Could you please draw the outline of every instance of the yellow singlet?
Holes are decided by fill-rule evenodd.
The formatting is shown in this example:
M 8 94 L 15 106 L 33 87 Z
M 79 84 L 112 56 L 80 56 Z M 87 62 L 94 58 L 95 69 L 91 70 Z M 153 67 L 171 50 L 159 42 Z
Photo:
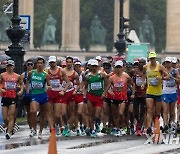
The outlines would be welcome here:
M 156 67 L 154 69 L 150 69 L 150 64 L 148 64 L 146 69 L 147 83 L 147 87 L 146 94 L 155 95 L 162 95 L 162 82 L 159 81 L 155 78 L 158 77 L 162 77 L 161 73 L 159 71 L 159 64 L 156 64 Z

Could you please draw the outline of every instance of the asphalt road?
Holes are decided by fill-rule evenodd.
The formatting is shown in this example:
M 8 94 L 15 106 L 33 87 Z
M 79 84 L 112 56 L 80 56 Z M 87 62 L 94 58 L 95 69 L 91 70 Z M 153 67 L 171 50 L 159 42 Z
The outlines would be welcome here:
M 160 153 L 164 154 L 169 153 L 180 153 L 180 144 L 176 144 L 174 143 L 170 145 L 168 144 L 144 144 L 147 140 L 146 136 L 138 137 L 134 135 L 128 135 L 120 137 L 110 136 L 111 135 L 98 134 L 98 138 L 92 138 L 85 136 L 76 137 L 78 136 L 65 137 L 59 136 L 57 138 L 57 148 L 58 154 L 82 154 L 118 154 L 122 153 L 125 154 L 130 153 L 135 154 Z M 43 139 L 41 140 L 36 137 L 29 138 L 29 130 L 27 125 L 23 125 L 25 126 L 20 126 L 20 130 L 9 140 L 5 140 L 4 134 L 0 133 L 0 154 L 47 154 L 49 145 L 49 138 L 50 134 L 48 129 L 43 130 Z

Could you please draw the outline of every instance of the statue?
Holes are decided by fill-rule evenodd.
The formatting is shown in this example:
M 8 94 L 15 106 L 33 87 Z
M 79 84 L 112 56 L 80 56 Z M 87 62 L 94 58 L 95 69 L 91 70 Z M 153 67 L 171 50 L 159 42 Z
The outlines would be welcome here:
M 49 14 L 47 19 L 46 20 L 45 28 L 44 31 L 42 40 L 42 44 L 46 45 L 47 44 L 56 44 L 55 37 L 56 27 L 56 23 L 57 21 L 53 18 L 51 14 Z
M 103 45 L 105 44 L 106 34 L 106 30 L 102 25 L 101 21 L 99 20 L 98 16 L 95 16 L 91 23 L 91 27 L 90 27 L 91 29 L 92 43 L 98 45 Z
M 153 49 L 154 49 L 155 45 L 155 36 L 153 24 L 151 20 L 149 20 L 149 18 L 147 14 L 146 14 L 143 20 L 139 29 L 139 33 L 140 41 L 144 43 L 150 43 L 150 48 Z
M 8 35 L 7 37 L 6 29 L 10 27 L 11 26 L 11 22 L 9 18 L 8 19 L 8 15 L 7 17 L 5 14 L 1 16 L 0 19 L 0 41 L 4 42 L 8 42 L 9 40 Z

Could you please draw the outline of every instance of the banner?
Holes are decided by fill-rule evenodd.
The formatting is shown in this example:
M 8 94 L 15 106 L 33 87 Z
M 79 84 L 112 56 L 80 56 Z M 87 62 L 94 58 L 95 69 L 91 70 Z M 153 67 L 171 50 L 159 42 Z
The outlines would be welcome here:
M 143 57 L 146 58 L 147 58 L 148 50 L 148 46 L 150 45 L 146 44 L 128 44 L 128 50 L 127 54 L 126 58 L 127 56 L 126 60 L 129 62 L 133 62 L 134 60 L 134 59 Z

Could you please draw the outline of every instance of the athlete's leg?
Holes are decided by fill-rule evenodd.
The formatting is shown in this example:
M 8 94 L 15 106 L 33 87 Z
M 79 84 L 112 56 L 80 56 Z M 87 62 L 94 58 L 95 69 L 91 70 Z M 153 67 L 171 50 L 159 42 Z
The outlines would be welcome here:
M 162 105 L 163 112 L 163 116 L 164 126 L 168 124 L 168 113 L 169 107 L 169 103 L 163 102 Z
M 2 106 L 2 112 L 3 120 L 5 124 L 6 128 L 8 125 L 8 107 L 6 106 Z
M 125 102 L 123 102 L 119 104 L 119 127 L 122 128 L 123 128 L 124 122 L 124 113 L 126 105 Z
M 15 121 L 14 121 L 16 114 L 15 116 L 16 110 L 16 106 L 17 105 L 13 104 L 9 106 L 8 111 L 8 124 L 7 129 L 8 127 L 7 132 L 8 133 L 9 133 L 13 130 L 14 124 Z
M 147 114 L 147 127 L 150 128 L 152 123 L 153 114 L 154 104 L 154 99 L 152 98 L 146 98 Z
M 30 119 L 32 126 L 32 127 L 35 131 L 36 130 L 37 122 L 37 115 L 36 115 L 39 108 L 39 103 L 35 101 L 32 101 L 30 104 L 30 109 L 31 121 Z

